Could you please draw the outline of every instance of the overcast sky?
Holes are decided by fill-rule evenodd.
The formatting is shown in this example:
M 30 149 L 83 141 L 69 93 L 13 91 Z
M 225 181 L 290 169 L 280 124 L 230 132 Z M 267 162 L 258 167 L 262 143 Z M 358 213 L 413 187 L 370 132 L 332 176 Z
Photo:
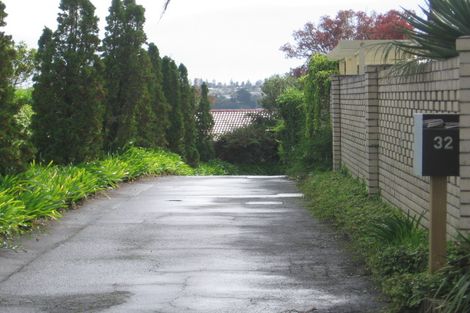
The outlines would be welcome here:
M 145 7 L 147 20 L 145 28 L 149 42 L 155 42 L 163 55 L 167 55 L 188 67 L 190 78 L 202 78 L 206 80 L 229 81 L 254 81 L 266 78 L 277 73 L 282 74 L 303 62 L 299 60 L 286 59 L 278 48 L 287 42 L 292 42 L 292 32 L 301 28 L 308 20 L 317 23 L 320 17 L 326 15 L 334 16 L 337 11 L 347 9 L 382 12 L 403 7 L 409 9 L 418 10 L 418 5 L 424 5 L 424 0 L 237 0 L 172 0 L 166 13 L 160 21 L 164 0 L 136 0 Z M 44 26 L 55 30 L 57 13 L 60 0 L 1 0 L 5 3 L 8 14 L 6 32 L 12 35 L 15 41 L 25 41 L 30 47 L 35 47 Z M 112 0 L 92 0 L 97 9 L 96 13 L 100 19 L 100 28 L 104 34 L 105 18 Z

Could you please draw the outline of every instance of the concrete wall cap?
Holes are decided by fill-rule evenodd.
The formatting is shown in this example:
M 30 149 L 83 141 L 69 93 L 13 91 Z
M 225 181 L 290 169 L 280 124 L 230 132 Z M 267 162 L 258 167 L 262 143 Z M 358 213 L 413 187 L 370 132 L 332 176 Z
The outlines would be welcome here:
M 462 52 L 470 51 L 470 36 L 461 36 L 463 37 L 459 37 L 456 41 L 456 47 L 457 51 Z

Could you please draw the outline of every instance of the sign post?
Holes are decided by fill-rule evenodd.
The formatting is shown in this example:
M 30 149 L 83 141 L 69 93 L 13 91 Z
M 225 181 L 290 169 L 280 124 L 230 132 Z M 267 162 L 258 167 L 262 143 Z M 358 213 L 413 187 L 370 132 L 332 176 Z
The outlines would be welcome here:
M 446 262 L 446 244 L 447 238 L 446 234 L 447 200 L 447 176 L 459 176 L 459 116 L 456 114 L 414 114 L 414 166 L 415 174 L 421 176 L 430 176 L 430 196 L 429 259 L 429 268 L 431 272 L 435 272 L 444 266 Z
M 431 196 L 430 206 L 429 245 L 429 268 L 431 272 L 435 272 L 444 266 L 446 262 L 446 224 L 447 212 L 446 208 L 447 204 L 447 176 L 431 176 L 430 181 L 430 198 Z

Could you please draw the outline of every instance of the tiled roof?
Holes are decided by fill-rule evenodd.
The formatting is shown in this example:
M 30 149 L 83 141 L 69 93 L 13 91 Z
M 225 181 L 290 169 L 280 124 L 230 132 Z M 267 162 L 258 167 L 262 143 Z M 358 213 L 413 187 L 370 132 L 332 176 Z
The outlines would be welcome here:
M 214 109 L 210 111 L 214 120 L 214 126 L 212 130 L 212 134 L 215 140 L 222 135 L 230 132 L 238 128 L 249 125 L 253 120 L 253 115 L 257 115 L 260 114 L 264 116 L 268 115 L 267 111 L 263 109 Z

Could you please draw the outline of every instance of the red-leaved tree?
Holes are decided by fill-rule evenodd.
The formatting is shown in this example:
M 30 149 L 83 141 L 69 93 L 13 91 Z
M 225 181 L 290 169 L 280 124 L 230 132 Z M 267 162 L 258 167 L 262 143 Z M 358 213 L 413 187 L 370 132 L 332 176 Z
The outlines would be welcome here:
M 404 39 L 403 29 L 411 29 L 411 26 L 401 17 L 399 12 L 395 10 L 391 10 L 383 14 L 378 14 L 373 12 L 369 15 L 362 11 L 340 10 L 334 18 L 327 16 L 321 17 L 319 24 L 315 25 L 310 22 L 306 23 L 303 28 L 294 32 L 293 35 L 295 44 L 287 43 L 279 49 L 284 52 L 288 58 L 308 58 L 315 53 L 328 53 L 338 44 L 339 40 L 355 40 L 378 39 Z

